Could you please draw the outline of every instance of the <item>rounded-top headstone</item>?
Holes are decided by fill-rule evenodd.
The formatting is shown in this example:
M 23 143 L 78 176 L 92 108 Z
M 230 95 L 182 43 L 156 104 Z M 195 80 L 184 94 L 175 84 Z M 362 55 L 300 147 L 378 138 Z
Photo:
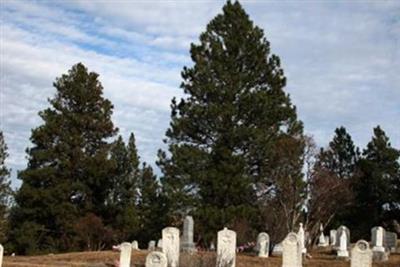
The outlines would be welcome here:
M 152 251 L 147 255 L 146 260 L 145 266 L 148 267 L 167 267 L 167 258 L 164 253 L 157 251 Z

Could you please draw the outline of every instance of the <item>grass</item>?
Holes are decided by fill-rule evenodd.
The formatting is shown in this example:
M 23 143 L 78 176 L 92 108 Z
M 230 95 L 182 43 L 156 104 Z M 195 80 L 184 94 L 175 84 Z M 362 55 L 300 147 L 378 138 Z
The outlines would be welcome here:
M 103 251 L 99 252 L 81 252 L 39 256 L 17 256 L 13 257 L 7 256 L 4 257 L 3 267 L 109 267 L 114 266 L 115 262 L 119 259 L 119 253 L 112 251 Z M 303 267 L 350 267 L 350 262 L 336 259 L 335 255 L 328 250 L 315 250 L 311 252 L 312 258 L 303 260 Z M 253 255 L 237 254 L 236 267 L 281 267 L 281 257 L 259 258 Z M 214 267 L 216 255 L 211 252 L 200 252 L 193 255 L 181 254 L 180 263 L 180 267 Z M 131 267 L 144 267 L 145 257 L 149 251 L 133 251 L 132 256 Z M 373 267 L 400 267 L 400 253 L 392 253 L 388 262 L 373 263 Z

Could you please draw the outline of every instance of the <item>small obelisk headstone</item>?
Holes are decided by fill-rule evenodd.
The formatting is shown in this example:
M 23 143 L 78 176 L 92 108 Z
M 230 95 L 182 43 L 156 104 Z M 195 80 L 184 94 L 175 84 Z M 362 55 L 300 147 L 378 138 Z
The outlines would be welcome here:
M 292 232 L 287 235 L 287 236 L 282 243 L 283 250 L 282 253 L 282 267 L 301 267 L 302 265 L 302 250 L 300 241 L 297 234 L 293 232 Z
M 367 242 L 363 240 L 359 240 L 351 251 L 351 267 L 372 267 L 372 251 L 370 250 L 368 242 Z
M 147 255 L 146 260 L 145 267 L 167 267 L 167 259 L 164 253 L 157 251 L 152 251 Z
M 131 243 L 125 242 L 120 245 L 120 254 L 119 267 L 130 267 L 130 266 L 132 247 Z
M 183 235 L 182 239 L 181 250 L 185 252 L 193 252 L 196 250 L 194 242 L 193 243 L 194 237 L 194 224 L 193 217 L 191 216 L 186 216 L 184 221 L 183 228 Z
M 305 232 L 303 226 L 303 225 L 301 222 L 299 225 L 299 229 L 297 234 L 298 238 L 299 241 L 301 246 L 301 250 L 303 254 L 307 253 L 307 250 L 305 246 Z
M 265 258 L 269 256 L 269 236 L 267 233 L 263 232 L 260 232 L 257 238 L 256 251 L 258 252 L 258 256 L 261 257 L 265 257 Z
M 168 264 L 169 267 L 177 267 L 179 266 L 180 244 L 179 229 L 174 227 L 167 227 L 162 230 L 162 252 L 166 255 Z
M 318 245 L 320 247 L 327 247 L 329 244 L 329 240 L 327 243 L 327 240 L 325 236 L 324 237 L 323 226 L 321 223 L 320 228 L 320 233 Z
M 349 257 L 349 254 L 347 245 L 348 241 L 347 240 L 347 236 L 345 232 L 346 231 L 342 231 L 339 240 L 339 247 L 337 252 L 337 256 L 340 257 Z
M 218 232 L 217 249 L 217 267 L 235 267 L 236 263 L 236 232 L 233 231 L 226 228 L 224 228 L 224 229 Z

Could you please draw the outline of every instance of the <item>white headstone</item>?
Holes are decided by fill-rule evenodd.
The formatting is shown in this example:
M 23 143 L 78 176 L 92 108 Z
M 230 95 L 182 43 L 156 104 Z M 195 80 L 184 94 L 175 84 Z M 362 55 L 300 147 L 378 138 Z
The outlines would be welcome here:
M 335 246 L 336 242 L 336 230 L 330 230 L 330 245 Z
M 385 238 L 385 231 L 383 227 L 375 227 L 371 229 L 372 236 L 371 240 L 373 241 L 371 242 L 373 247 L 372 250 L 375 252 L 385 252 L 384 242 Z
M 131 243 L 125 242 L 120 245 L 120 255 L 119 266 L 122 267 L 130 267 L 130 266 L 132 247 Z
M 131 244 L 133 250 L 139 250 L 138 241 L 134 240 Z
M 269 236 L 267 233 L 263 232 L 258 235 L 257 240 L 256 251 L 258 251 L 258 256 L 261 257 L 268 257 L 269 255 Z
M 167 267 L 167 259 L 164 253 L 157 251 L 152 251 L 147 255 L 146 260 L 145 267 Z
M 163 245 L 162 247 L 162 239 L 159 239 L 157 243 L 157 248 L 158 248 L 162 249 Z
M 307 250 L 305 246 L 305 234 L 304 230 L 303 225 L 301 222 L 299 225 L 299 229 L 297 234 L 299 242 L 300 242 L 301 248 L 302 253 L 306 253 L 307 251 Z
M 150 240 L 148 246 L 148 250 L 152 251 L 156 249 L 155 248 L 156 244 L 154 240 Z
M 173 267 L 177 267 L 179 266 L 180 244 L 179 229 L 174 227 L 167 227 L 162 230 L 162 252 L 166 255 L 168 263 L 168 266 Z
M 224 229 L 218 232 L 217 249 L 217 267 L 235 267 L 236 261 L 236 232 L 233 231 L 226 228 L 224 228 Z
M 302 265 L 302 252 L 301 243 L 299 239 L 297 234 L 293 232 L 292 232 L 287 235 L 287 236 L 283 242 L 282 263 L 282 267 L 301 267 Z
M 349 256 L 347 244 L 348 244 L 347 236 L 344 230 L 343 232 L 342 230 L 341 235 L 339 238 L 339 247 L 337 252 L 337 256 L 340 257 L 347 257 Z
M 2 245 L 0 243 L 0 267 L 2 266 L 3 259 L 4 249 Z
M 210 246 L 210 250 L 213 251 L 215 251 L 215 247 L 214 242 L 211 242 Z
M 273 247 L 272 254 L 276 256 L 278 255 L 282 255 L 283 247 L 282 248 L 282 243 L 279 243 L 277 244 Z
M 351 246 L 350 245 L 350 233 L 349 229 L 345 226 L 343 226 L 343 225 L 339 227 L 336 232 L 336 240 L 335 246 L 337 250 L 340 246 L 340 237 L 342 234 L 342 232 L 345 232 L 347 240 L 347 247 Z
M 329 244 L 329 238 L 323 235 L 325 234 L 322 232 L 321 232 L 319 237 L 318 244 L 319 247 L 327 247 Z
M 351 251 L 351 267 L 372 267 L 372 251 L 370 250 L 368 242 L 367 242 L 363 240 L 359 240 Z
M 194 242 L 194 222 L 192 216 L 186 216 L 184 221 L 183 228 L 183 234 L 182 239 L 181 250 L 187 252 L 193 252 L 196 250 Z

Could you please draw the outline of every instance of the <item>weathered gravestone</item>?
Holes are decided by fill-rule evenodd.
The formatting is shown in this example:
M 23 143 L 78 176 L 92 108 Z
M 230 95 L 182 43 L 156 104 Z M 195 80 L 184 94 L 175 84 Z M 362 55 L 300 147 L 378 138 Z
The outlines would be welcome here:
M 395 232 L 391 232 L 387 231 L 385 237 L 385 242 L 386 246 L 390 252 L 396 252 L 397 246 L 397 234 Z
M 372 247 L 373 256 L 373 260 L 376 261 L 384 261 L 388 260 L 388 257 L 390 252 L 385 250 L 385 243 L 384 245 L 385 237 L 385 229 L 382 227 L 373 227 L 371 231 L 372 236 L 371 237 L 371 241 L 373 248 Z
M 338 231 L 334 230 L 330 230 L 330 244 L 331 246 L 335 246 L 336 244 L 336 235 L 337 233 L 336 232 Z
M 173 267 L 177 267 L 179 266 L 180 244 L 179 229 L 174 227 L 167 227 L 162 230 L 162 252 L 165 253 L 165 254 L 167 258 L 168 266 Z
M 134 240 L 131 244 L 133 250 L 139 250 L 138 241 Z
M 157 248 L 162 249 L 162 239 L 159 239 L 156 246 Z
M 349 242 L 348 241 L 347 236 L 345 231 L 340 231 L 341 234 L 339 238 L 339 246 L 337 252 L 337 256 L 340 257 L 349 257 L 348 246 Z
M 164 253 L 158 251 L 154 251 L 152 252 L 151 252 L 147 255 L 146 260 L 145 267 L 167 267 L 167 259 Z
M 183 235 L 182 239 L 181 250 L 185 252 L 193 252 L 196 250 L 195 245 L 193 241 L 194 237 L 193 232 L 194 234 L 194 222 L 192 216 L 186 216 L 184 221 L 183 228 Z
M 282 243 L 283 250 L 282 253 L 282 267 L 301 267 L 302 265 L 302 251 L 301 242 L 298 237 L 299 236 L 295 233 L 291 232 L 287 236 Z
M 303 226 L 303 225 L 301 222 L 299 225 L 299 229 L 297 235 L 301 246 L 301 250 L 303 254 L 307 253 L 307 250 L 305 246 L 305 232 Z
M 125 242 L 120 245 L 120 254 L 119 267 L 130 267 L 131 255 L 132 247 L 131 243 Z
M 261 257 L 268 257 L 269 255 L 269 241 L 270 239 L 268 234 L 264 232 L 261 233 L 260 232 L 257 238 L 256 251 L 258 252 L 258 256 Z
M 219 267 L 235 267 L 236 261 L 236 232 L 233 231 L 226 228 L 224 228 L 224 229 L 218 232 L 217 241 L 217 262 L 216 266 Z
M 336 231 L 336 239 L 335 246 L 337 250 L 340 246 L 340 237 L 342 236 L 342 232 L 345 232 L 347 244 L 347 247 L 351 246 L 350 245 L 350 233 L 349 229 L 345 226 L 340 226 Z
M 351 267 L 371 267 L 372 265 L 372 251 L 370 250 L 368 242 L 367 242 L 363 240 L 359 240 L 351 251 Z
M 2 266 L 3 259 L 4 249 L 2 245 L 0 243 L 0 267 Z
M 152 251 L 155 250 L 156 244 L 154 240 L 150 240 L 152 241 L 149 241 L 148 248 L 148 250 Z

